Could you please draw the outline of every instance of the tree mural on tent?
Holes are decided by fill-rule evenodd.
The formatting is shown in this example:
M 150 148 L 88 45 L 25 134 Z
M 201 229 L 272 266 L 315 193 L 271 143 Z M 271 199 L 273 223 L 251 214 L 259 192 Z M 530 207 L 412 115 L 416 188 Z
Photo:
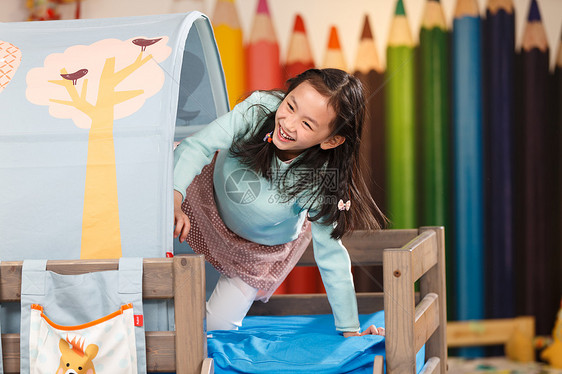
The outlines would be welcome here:
M 165 74 L 160 65 L 171 53 L 167 37 L 137 37 L 126 40 L 105 39 L 89 45 L 77 45 L 69 47 L 62 53 L 52 53 L 44 59 L 44 66 L 32 69 L 27 75 L 26 97 L 33 104 L 49 106 L 49 114 L 53 117 L 72 120 L 77 127 L 89 130 L 82 226 L 81 253 L 79 258 L 120 258 L 122 253 L 121 246 L 115 155 L 113 133 L 115 120 L 129 116 L 139 110 L 148 98 L 156 94 L 164 84 Z

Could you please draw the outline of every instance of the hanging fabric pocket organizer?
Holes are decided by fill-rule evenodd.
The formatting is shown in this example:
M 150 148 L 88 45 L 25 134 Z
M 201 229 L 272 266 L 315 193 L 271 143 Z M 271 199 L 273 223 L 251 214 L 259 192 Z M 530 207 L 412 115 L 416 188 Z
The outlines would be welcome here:
M 94 272 L 75 275 L 62 275 L 46 270 L 46 260 L 24 260 L 22 271 L 21 314 L 20 369 L 22 373 L 41 374 L 63 373 L 104 374 L 146 374 L 146 355 L 142 303 L 142 267 L 143 263 L 141 258 L 120 258 L 119 263 L 119 270 Z

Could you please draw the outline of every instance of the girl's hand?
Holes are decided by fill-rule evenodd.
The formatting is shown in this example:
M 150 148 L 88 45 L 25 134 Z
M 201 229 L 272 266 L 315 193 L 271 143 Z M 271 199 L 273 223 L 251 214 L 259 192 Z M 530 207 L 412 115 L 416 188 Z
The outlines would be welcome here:
M 345 332 L 344 331 L 343 336 L 347 338 L 353 336 L 376 335 L 385 336 L 385 329 L 381 327 L 377 328 L 376 326 L 372 325 L 371 325 L 363 332 Z
M 174 234 L 174 238 L 179 238 L 180 243 L 183 243 L 185 241 L 190 230 L 190 221 L 187 215 L 183 212 L 181 208 L 182 202 L 182 196 L 180 192 L 174 190 L 174 223 L 175 227 Z

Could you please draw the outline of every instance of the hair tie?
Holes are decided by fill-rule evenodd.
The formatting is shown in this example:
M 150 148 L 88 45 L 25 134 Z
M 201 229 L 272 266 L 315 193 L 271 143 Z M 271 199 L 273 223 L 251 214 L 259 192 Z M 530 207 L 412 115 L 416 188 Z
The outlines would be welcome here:
M 273 131 L 272 131 L 268 133 L 267 133 L 263 139 L 264 143 L 266 141 L 269 143 L 273 142 L 272 141 L 272 135 Z
M 345 204 L 341 198 L 338 203 L 338 208 L 341 212 L 342 211 L 344 210 L 349 211 L 351 205 L 351 201 L 349 199 Z

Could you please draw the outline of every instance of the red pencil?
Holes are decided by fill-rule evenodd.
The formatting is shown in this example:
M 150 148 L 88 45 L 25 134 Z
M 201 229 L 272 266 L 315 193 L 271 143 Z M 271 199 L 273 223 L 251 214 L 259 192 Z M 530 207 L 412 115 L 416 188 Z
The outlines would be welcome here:
M 284 68 L 285 78 L 286 79 L 293 77 L 315 66 L 303 19 L 298 13 L 295 18 L 295 21 L 289 44 L 286 63 Z
M 280 65 L 280 58 L 279 47 L 267 4 L 267 0 L 259 0 L 257 11 L 254 19 L 249 42 L 246 48 L 247 64 L 247 88 L 250 92 L 260 89 L 265 90 L 283 88 L 283 82 L 282 73 Z

